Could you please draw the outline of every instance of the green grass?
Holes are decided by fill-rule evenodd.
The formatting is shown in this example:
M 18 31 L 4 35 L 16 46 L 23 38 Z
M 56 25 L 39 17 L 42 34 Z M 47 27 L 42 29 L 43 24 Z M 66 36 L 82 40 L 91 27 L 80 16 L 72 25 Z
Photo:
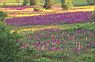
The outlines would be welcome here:
M 84 28 L 93 29 L 95 28 L 94 23 L 95 25 L 94 21 L 93 23 L 88 23 L 90 22 L 86 23 L 82 23 L 70 24 L 57 25 L 35 25 L 23 26 L 10 26 L 12 30 L 27 29 L 30 28 L 39 28 L 37 29 L 42 28 L 51 26 L 55 26 L 61 29 L 65 29 L 63 30 L 70 29 L 76 29 L 86 27 Z

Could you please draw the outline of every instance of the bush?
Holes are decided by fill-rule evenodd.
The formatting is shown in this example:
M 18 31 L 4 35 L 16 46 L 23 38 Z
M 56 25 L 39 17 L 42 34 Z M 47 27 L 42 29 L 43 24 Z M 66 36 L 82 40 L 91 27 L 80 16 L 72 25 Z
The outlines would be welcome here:
M 7 18 L 7 14 L 5 12 L 1 11 L 0 12 L 0 20 L 3 21 L 6 16 Z
M 72 8 L 73 6 L 73 4 L 69 2 L 67 3 L 62 5 L 62 8 L 67 10 Z
M 9 29 L 10 28 L 5 27 L 7 26 L 2 23 L 0 23 L 0 62 L 19 62 L 21 58 L 21 54 L 20 43 L 16 41 L 21 37 L 16 33 L 11 33 Z

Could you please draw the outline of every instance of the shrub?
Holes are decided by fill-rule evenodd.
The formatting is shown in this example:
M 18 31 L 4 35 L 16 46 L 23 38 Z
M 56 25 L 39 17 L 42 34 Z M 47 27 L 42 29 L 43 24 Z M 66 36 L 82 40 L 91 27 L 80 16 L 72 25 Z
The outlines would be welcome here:
M 7 14 L 5 12 L 1 11 L 0 12 L 0 20 L 3 21 L 6 16 L 7 18 Z
M 9 28 L 5 27 L 7 26 L 2 23 L 0 23 L 0 62 L 19 62 L 19 61 L 21 58 L 21 54 L 20 43 L 16 41 L 21 37 L 16 33 L 10 33 L 10 32 Z

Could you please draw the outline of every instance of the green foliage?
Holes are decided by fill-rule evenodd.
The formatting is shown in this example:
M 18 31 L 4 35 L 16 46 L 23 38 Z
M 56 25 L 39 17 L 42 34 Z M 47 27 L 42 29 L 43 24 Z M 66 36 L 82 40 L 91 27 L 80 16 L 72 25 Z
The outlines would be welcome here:
M 61 1 L 62 5 L 62 8 L 67 10 L 73 7 L 72 0 L 64 1 L 66 0 L 62 1 L 64 0 Z
M 21 58 L 21 54 L 20 43 L 17 42 L 17 40 L 21 37 L 16 33 L 10 33 L 10 30 L 6 27 L 7 26 L 2 23 L 0 23 L 0 62 L 19 62 L 19 61 Z
M 23 49 L 23 57 L 21 61 L 24 62 L 35 62 L 33 61 L 37 58 L 36 55 L 37 50 L 36 52 L 33 46 L 29 46 L 29 47 Z
M 92 50 L 88 50 L 84 52 L 79 54 L 75 54 L 71 52 L 72 53 L 68 54 L 68 56 L 66 60 L 64 61 L 71 62 L 94 62 L 95 61 L 94 56 L 95 58 L 95 49 L 90 49 Z
M 87 0 L 87 1 L 90 5 L 94 5 L 95 4 L 95 0 Z
M 73 61 L 76 62 L 94 62 L 95 61 L 94 56 L 95 58 L 95 49 L 92 49 L 87 51 L 84 53 L 78 55 L 80 56 L 76 56 L 78 57 Z
M 38 5 L 39 1 L 40 0 L 30 0 L 30 5 Z
M 64 56 L 64 52 L 62 51 L 41 51 L 40 55 L 41 53 L 41 56 L 44 56 L 54 58 L 58 59 L 59 58 Z
M 40 62 L 52 62 L 50 59 L 43 57 L 40 58 L 33 61 Z
M 26 55 L 31 55 L 29 54 L 35 55 L 36 53 L 36 52 L 33 46 L 30 46 L 24 50 L 26 50 Z
M 44 8 L 49 9 L 51 9 L 53 4 L 53 0 L 45 0 Z
M 5 12 L 1 11 L 0 12 L 0 20 L 3 21 L 6 16 L 7 18 L 7 14 Z
M 24 55 L 22 61 L 23 62 L 34 62 L 34 56 L 33 55 L 27 56 L 29 55 Z
M 76 25 L 82 29 L 95 29 L 95 22 L 89 22 L 88 24 L 84 23 L 86 25 L 81 25 L 83 24 L 80 25 Z

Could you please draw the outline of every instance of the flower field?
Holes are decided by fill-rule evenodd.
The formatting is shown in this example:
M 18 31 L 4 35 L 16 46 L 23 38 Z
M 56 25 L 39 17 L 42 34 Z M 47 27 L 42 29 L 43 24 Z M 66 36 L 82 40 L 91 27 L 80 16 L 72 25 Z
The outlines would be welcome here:
M 6 19 L 5 22 L 6 23 L 9 25 L 18 26 L 31 25 L 44 25 L 57 24 L 71 23 L 85 22 L 88 20 L 91 15 L 91 12 L 67 12 L 69 13 L 64 13 L 54 14 L 44 15 L 34 16 L 22 17 L 14 18 Z
M 30 44 L 25 44 L 21 47 L 25 48 L 29 46 L 33 46 L 39 50 L 47 50 L 51 51 L 64 50 L 65 48 L 69 48 L 73 50 L 75 52 L 79 52 L 89 48 L 95 48 L 95 30 L 82 29 L 78 30 L 63 30 L 56 28 L 55 29 L 53 28 L 49 29 L 40 30 L 36 32 L 27 34 L 28 35 L 24 35 L 27 39 L 26 38 L 27 43 L 28 43 Z
M 94 5 L 93 6 L 77 7 L 72 7 L 72 9 L 65 10 L 59 9 L 60 7 L 57 9 L 49 10 L 41 9 L 41 11 L 33 11 L 34 8 L 31 6 L 18 6 L 14 7 L 8 6 L 10 7 L 4 7 L 0 15 L 3 14 L 4 11 L 8 16 L 5 18 L 1 17 L 2 22 L 1 20 L 0 24 L 1 22 L 5 24 L 6 24 L 6 26 L 10 27 L 10 29 L 9 34 L 13 34 L 14 35 L 10 36 L 7 34 L 6 38 L 7 36 L 11 42 L 9 43 L 13 42 L 13 41 L 12 37 L 15 37 L 15 40 L 16 43 L 20 43 L 19 45 L 19 49 L 22 50 L 19 55 L 23 55 L 23 57 L 19 59 L 21 59 L 21 62 L 35 62 L 35 61 L 40 62 L 40 60 L 42 60 L 41 62 L 91 62 L 95 61 L 95 59 L 93 59 L 95 56 L 95 28 L 94 13 L 93 9 Z M 5 28 L 3 27 L 1 27 L 1 29 Z M 3 30 L 1 30 L 2 32 L 0 33 L 2 34 Z M 18 34 L 16 38 L 15 36 L 17 35 L 15 34 Z M 7 31 L 4 31 L 5 32 L 7 33 Z M 3 40 L 3 38 L 1 38 L 2 40 Z M 6 39 L 4 39 L 4 40 L 6 41 Z M 14 46 L 14 44 L 11 45 Z M 4 29 L 5 30 L 8 28 Z M 7 46 L 7 41 L 6 43 Z M 44 61 L 47 60 L 49 61 Z M 4 36 L 0 36 L 2 37 Z M 2 19 L 3 18 L 3 21 Z M 5 34 L 4 35 L 5 37 Z M 23 58 L 23 61 L 22 59 Z M 38 61 L 37 60 L 38 58 Z

